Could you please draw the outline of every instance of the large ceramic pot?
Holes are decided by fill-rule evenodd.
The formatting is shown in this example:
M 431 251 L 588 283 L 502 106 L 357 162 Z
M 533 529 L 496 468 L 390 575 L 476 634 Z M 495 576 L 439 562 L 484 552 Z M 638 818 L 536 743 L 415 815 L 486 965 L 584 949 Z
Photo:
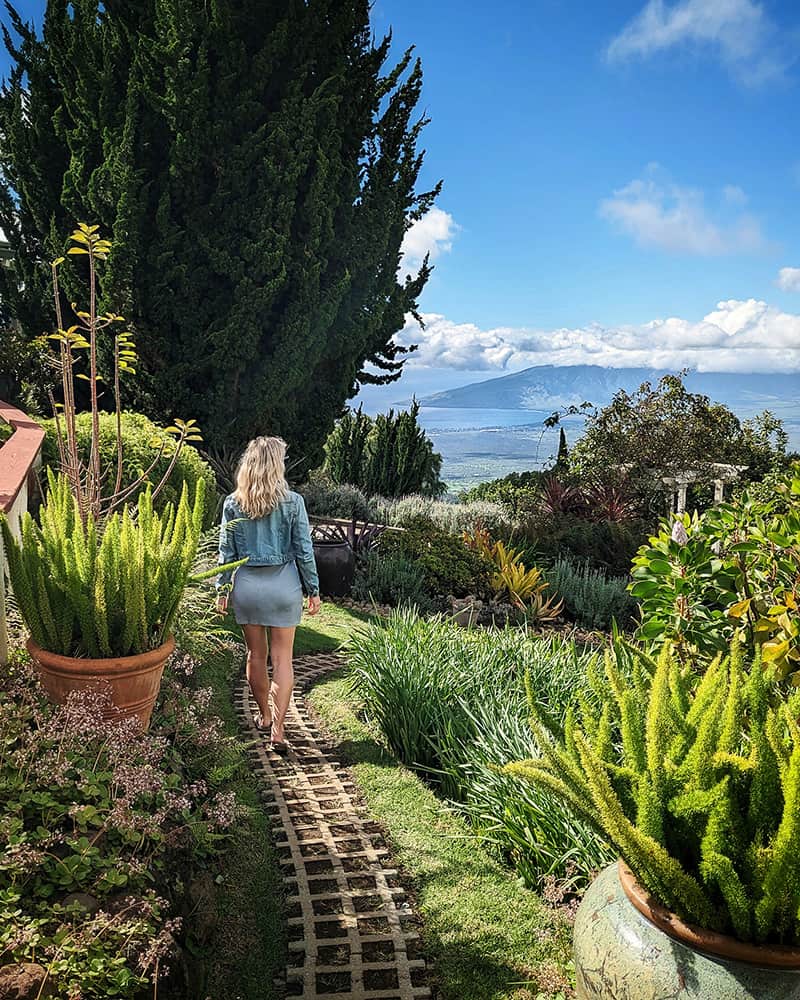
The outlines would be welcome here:
M 323 595 L 334 597 L 344 597 L 350 594 L 355 574 L 355 554 L 351 545 L 345 541 L 316 541 L 314 545 L 314 551 L 320 583 L 320 590 Z
M 64 704 L 72 692 L 105 686 L 110 692 L 111 705 L 105 716 L 119 719 L 137 717 L 143 728 L 147 728 L 160 687 L 164 666 L 175 647 L 174 637 L 170 636 L 165 643 L 153 650 L 140 654 L 116 658 L 93 659 L 68 657 L 52 653 L 41 648 L 30 638 L 27 643 L 28 650 L 38 667 L 43 686 L 49 697 L 55 704 Z
M 636 882 L 631 872 L 620 862 L 607 867 L 589 888 L 578 911 L 574 931 L 577 996 L 582 1000 L 741 1000 L 800 1000 L 800 949 L 750 945 L 685 924 L 676 916 L 657 904 Z

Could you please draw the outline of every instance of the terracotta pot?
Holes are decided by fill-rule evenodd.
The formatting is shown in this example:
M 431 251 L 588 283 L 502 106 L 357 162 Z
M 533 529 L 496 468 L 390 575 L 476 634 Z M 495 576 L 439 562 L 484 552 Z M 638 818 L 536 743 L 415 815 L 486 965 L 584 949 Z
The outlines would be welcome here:
M 159 692 L 164 665 L 176 646 L 172 635 L 160 647 L 144 653 L 125 657 L 94 659 L 68 657 L 52 653 L 41 648 L 30 638 L 27 643 L 28 650 L 38 667 L 43 686 L 49 697 L 55 704 L 64 704 L 70 693 L 108 685 L 113 706 L 105 716 L 116 718 L 137 717 L 144 729 L 148 727 L 155 702 Z
M 607 867 L 589 888 L 577 913 L 574 932 L 577 996 L 582 1000 L 659 1000 L 665 997 L 687 1000 L 800 1000 L 800 949 L 746 944 L 729 937 L 689 926 L 652 899 L 636 882 L 630 870 L 620 862 Z

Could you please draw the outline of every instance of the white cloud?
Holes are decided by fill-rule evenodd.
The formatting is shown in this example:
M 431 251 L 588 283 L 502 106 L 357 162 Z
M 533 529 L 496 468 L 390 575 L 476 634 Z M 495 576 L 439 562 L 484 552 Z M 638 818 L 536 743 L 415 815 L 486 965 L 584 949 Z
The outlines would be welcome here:
M 656 247 L 667 251 L 704 255 L 717 255 L 757 251 L 766 244 L 758 220 L 751 214 L 740 210 L 741 200 L 736 204 L 734 199 L 743 197 L 745 192 L 731 186 L 723 191 L 726 209 L 712 216 L 707 209 L 703 192 L 675 184 L 657 164 L 650 164 L 642 177 L 615 191 L 611 197 L 603 200 L 599 207 L 600 214 L 622 231 L 628 233 L 642 246 Z
M 748 200 L 748 196 L 740 186 L 727 184 L 723 188 L 723 197 L 726 202 L 732 205 L 742 206 L 746 204 Z
M 424 331 L 410 316 L 404 329 L 397 336 L 402 345 L 418 344 L 418 349 L 407 362 L 412 367 L 508 372 L 536 365 L 565 365 L 590 364 L 605 367 L 648 367 L 674 369 L 689 367 L 701 371 L 759 372 L 800 372 L 800 315 L 786 313 L 760 300 L 724 300 L 698 322 L 677 318 L 657 319 L 644 324 L 610 327 L 594 324 L 582 327 L 551 330 L 499 327 L 485 330 L 472 323 L 456 323 L 439 314 L 424 314 Z
M 453 240 L 459 229 L 451 214 L 437 207 L 433 207 L 409 228 L 402 242 L 400 272 L 406 274 L 418 270 L 426 254 L 430 255 L 431 262 L 452 249 Z
M 732 75 L 747 85 L 758 85 L 781 76 L 790 62 L 776 28 L 765 12 L 763 5 L 752 0 L 678 0 L 672 4 L 660 0 L 649 0 L 644 7 L 609 44 L 606 55 L 612 61 L 622 61 L 637 57 L 645 58 L 660 52 L 687 47 L 714 51 Z
M 794 291 L 800 291 L 800 268 L 788 267 L 784 267 L 780 269 L 776 283 L 782 290 L 791 292 Z

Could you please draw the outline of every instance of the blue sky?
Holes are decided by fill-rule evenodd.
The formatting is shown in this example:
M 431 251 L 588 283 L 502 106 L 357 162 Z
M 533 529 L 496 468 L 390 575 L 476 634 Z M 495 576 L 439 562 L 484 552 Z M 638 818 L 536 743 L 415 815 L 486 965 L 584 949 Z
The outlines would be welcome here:
M 800 158 L 797 65 L 756 86 L 726 62 L 719 45 L 676 41 L 667 51 L 609 62 L 605 50 L 646 5 L 641 1 L 584 3 L 577 0 L 496 0 L 492 3 L 465 3 L 454 0 L 377 0 L 374 19 L 377 31 L 392 25 L 398 48 L 415 41 L 425 69 L 425 102 L 432 119 L 426 135 L 428 179 L 443 177 L 445 184 L 440 204 L 462 226 L 425 299 L 435 311 L 477 323 L 543 326 L 643 322 L 663 313 L 702 316 L 719 298 L 764 296 L 787 307 L 798 302 L 772 285 L 779 267 L 800 259 Z M 738 186 L 747 196 L 746 210 L 761 226 L 764 246 L 725 254 L 642 247 L 600 214 L 601 203 L 645 173 L 649 163 L 659 163 L 665 183 L 702 192 L 706 214 L 724 228 L 742 213 L 723 199 L 725 186 Z M 783 44 L 779 34 L 800 30 L 800 5 L 764 2 L 763 18 L 776 24 L 778 39 L 767 38 L 751 60 L 769 56 L 768 46 Z M 753 6 L 724 0 L 701 0 L 700 8 Z
M 413 43 L 425 66 L 424 106 L 432 120 L 425 133 L 425 183 L 445 180 L 438 209 L 409 236 L 407 261 L 411 266 L 425 248 L 433 250 L 437 268 L 421 300 L 428 327 L 424 333 L 411 324 L 399 337 L 422 344 L 404 385 L 444 386 L 544 363 L 651 364 L 725 370 L 800 370 L 800 142 L 798 136 L 800 5 L 784 0 L 452 0 L 376 0 L 372 16 L 377 35 L 393 28 L 396 53 Z M 42 3 L 20 3 L 25 14 L 36 14 Z
M 800 268 L 800 143 L 798 139 L 800 8 L 796 3 L 746 0 L 623 0 L 587 3 L 576 0 L 496 0 L 492 4 L 415 0 L 377 0 L 373 15 L 377 32 L 392 27 L 397 50 L 414 43 L 425 67 L 424 104 L 432 119 L 427 131 L 426 180 L 444 179 L 440 208 L 452 218 L 451 231 L 421 305 L 429 316 L 427 335 L 411 327 L 406 338 L 422 341 L 421 360 L 488 376 L 538 363 L 691 364 L 707 369 L 800 370 L 800 272 L 781 268 Z

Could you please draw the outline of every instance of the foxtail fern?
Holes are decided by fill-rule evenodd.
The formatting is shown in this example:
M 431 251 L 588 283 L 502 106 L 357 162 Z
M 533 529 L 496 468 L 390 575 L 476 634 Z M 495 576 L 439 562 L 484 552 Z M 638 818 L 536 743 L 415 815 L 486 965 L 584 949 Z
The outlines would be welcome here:
M 23 515 L 19 540 L 13 535 L 5 518 L 0 519 L 11 584 L 21 614 L 36 644 L 49 651 L 69 656 L 116 657 L 145 652 L 162 644 L 170 633 L 187 583 L 193 580 L 192 568 L 200 539 L 204 508 L 204 483 L 199 481 L 192 502 L 185 484 L 177 506 L 169 505 L 160 515 L 154 511 L 150 491 L 141 494 L 136 508 L 125 507 L 97 525 L 91 517 L 84 520 L 67 478 L 49 473 L 49 494 L 37 521 L 28 513 Z
M 653 897 L 689 922 L 757 943 L 800 944 L 800 702 L 800 690 L 780 697 L 759 661 L 745 667 L 738 646 L 716 659 L 698 683 L 697 674 L 679 663 L 669 643 L 655 662 L 618 638 L 606 657 L 604 676 L 598 671 L 590 679 L 595 698 L 584 698 L 567 717 L 563 734 L 552 730 L 533 698 L 529 698 L 533 729 L 542 757 L 508 765 L 506 771 L 557 794 L 606 838 Z

